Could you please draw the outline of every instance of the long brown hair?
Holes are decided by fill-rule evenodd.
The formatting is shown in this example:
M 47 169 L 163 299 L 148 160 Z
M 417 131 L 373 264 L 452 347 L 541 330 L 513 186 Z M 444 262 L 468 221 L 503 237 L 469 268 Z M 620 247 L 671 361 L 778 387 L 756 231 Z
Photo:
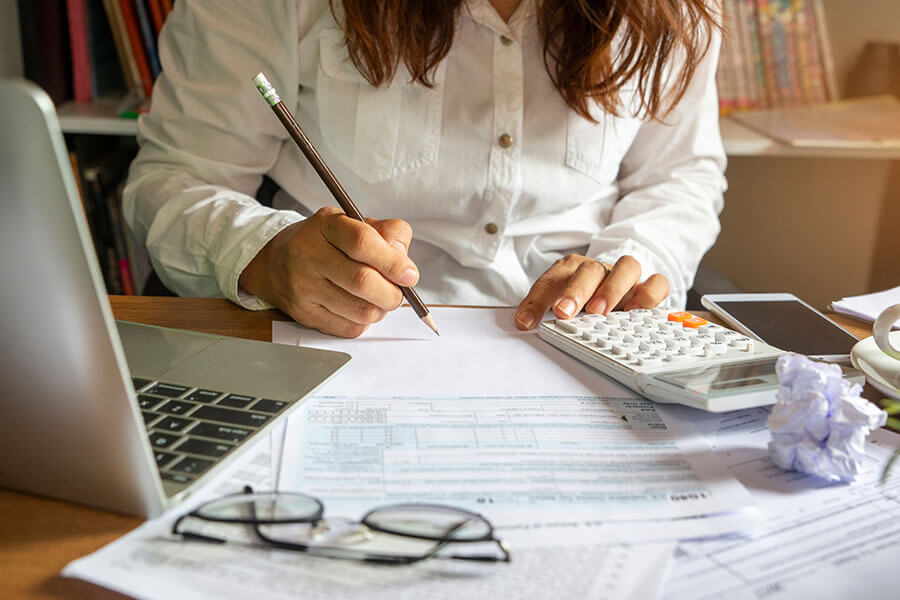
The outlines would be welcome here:
M 710 6 L 710 0 L 538 0 L 538 24 L 544 43 L 544 61 L 550 77 L 566 103 L 580 115 L 593 120 L 590 109 L 592 101 L 598 102 L 604 110 L 619 115 L 621 107 L 618 92 L 625 82 L 634 79 L 640 99 L 640 110 L 653 119 L 662 119 L 682 97 L 699 63 L 709 48 L 712 29 L 721 27 L 719 11 Z M 343 8 L 342 24 L 351 59 L 362 75 L 375 87 L 390 81 L 402 62 L 415 82 L 431 87 L 435 69 L 452 47 L 457 13 L 465 6 L 465 0 L 339 0 Z M 617 32 L 622 36 L 622 44 L 614 52 L 612 41 Z M 680 54 L 677 66 L 672 59 L 675 53 Z M 664 97 L 664 87 L 671 84 L 670 92 Z M 332 11 L 336 13 L 335 0 L 330 0 Z M 678 69 L 666 75 L 672 65 Z

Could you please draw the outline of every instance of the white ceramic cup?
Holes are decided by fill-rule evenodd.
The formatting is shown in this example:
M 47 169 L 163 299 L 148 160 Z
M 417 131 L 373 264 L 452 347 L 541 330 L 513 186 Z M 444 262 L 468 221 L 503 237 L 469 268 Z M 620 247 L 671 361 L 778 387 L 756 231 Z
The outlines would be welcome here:
M 879 349 L 889 356 L 900 361 L 900 349 L 893 345 L 889 335 L 893 326 L 900 318 L 900 303 L 889 307 L 882 312 L 875 321 L 873 328 L 873 337 Z

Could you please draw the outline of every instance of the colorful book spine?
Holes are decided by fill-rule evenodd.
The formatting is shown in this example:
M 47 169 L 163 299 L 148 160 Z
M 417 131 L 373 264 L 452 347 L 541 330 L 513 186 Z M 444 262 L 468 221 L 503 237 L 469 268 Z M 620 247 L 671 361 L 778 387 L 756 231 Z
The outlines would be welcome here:
M 804 18 L 807 35 L 807 49 L 808 57 L 807 64 L 811 88 L 811 104 L 824 103 L 828 101 L 828 93 L 826 84 L 821 51 L 821 43 L 817 29 L 813 0 L 804 0 Z
M 165 17 L 164 9 L 160 0 L 148 0 L 148 6 L 152 20 L 155 35 L 158 37 L 161 31 Z
M 757 73 L 758 45 L 753 42 L 752 23 L 753 15 L 751 6 L 749 11 L 747 0 L 736 0 L 735 5 L 736 14 L 735 18 L 741 57 L 741 74 L 746 83 L 747 95 L 747 102 L 743 108 L 752 109 L 760 107 L 762 103 L 759 86 L 761 81 Z
M 159 59 L 156 46 L 156 35 L 152 25 L 149 10 L 147 4 L 147 0 L 134 0 L 139 29 L 146 54 L 148 58 L 150 68 L 154 81 L 161 71 Z
M 772 16 L 772 7 L 769 0 L 756 0 L 756 13 L 760 43 L 762 61 L 767 102 L 767 107 L 780 107 L 779 84 L 776 73 L 776 62 L 773 37 Z
M 91 66 L 88 36 L 87 10 L 85 0 L 66 0 L 69 37 L 70 55 L 72 66 L 72 81 L 73 97 L 76 102 L 83 103 L 89 103 L 93 100 Z
M 119 0 L 119 4 L 131 47 L 137 63 L 140 74 L 145 96 L 150 97 L 154 80 L 144 48 L 143 41 L 139 29 L 137 18 L 131 0 Z
M 114 41 L 121 66 L 129 92 L 143 98 L 144 94 L 144 88 L 137 62 L 129 40 L 128 33 L 118 0 L 103 0 L 104 8 Z
M 837 101 L 840 97 L 836 80 L 834 64 L 830 43 L 830 37 L 828 33 L 823 0 L 813 0 L 813 10 L 816 23 L 816 27 L 819 43 L 818 45 L 821 56 L 828 101 Z

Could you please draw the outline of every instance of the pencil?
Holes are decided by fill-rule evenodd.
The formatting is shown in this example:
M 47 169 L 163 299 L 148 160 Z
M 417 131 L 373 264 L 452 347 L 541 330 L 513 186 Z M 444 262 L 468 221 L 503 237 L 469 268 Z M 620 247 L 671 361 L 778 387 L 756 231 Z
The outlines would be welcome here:
M 365 223 L 365 219 L 348 194 L 303 131 L 287 107 L 281 100 L 279 95 L 262 72 L 252 78 L 256 86 L 282 124 L 298 146 L 345 213 L 350 217 Z M 403 295 L 418 316 L 434 333 L 439 334 L 428 308 L 412 287 L 399 286 Z

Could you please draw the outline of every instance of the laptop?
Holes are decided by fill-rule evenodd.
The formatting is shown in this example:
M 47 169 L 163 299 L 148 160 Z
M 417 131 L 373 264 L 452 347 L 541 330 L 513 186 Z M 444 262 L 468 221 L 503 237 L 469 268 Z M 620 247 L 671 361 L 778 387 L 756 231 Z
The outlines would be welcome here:
M 24 81 L 0 79 L 0 385 L 0 486 L 149 518 L 184 500 L 300 405 L 301 401 L 338 371 L 351 358 L 347 354 L 168 329 L 114 320 L 52 101 L 39 87 Z

